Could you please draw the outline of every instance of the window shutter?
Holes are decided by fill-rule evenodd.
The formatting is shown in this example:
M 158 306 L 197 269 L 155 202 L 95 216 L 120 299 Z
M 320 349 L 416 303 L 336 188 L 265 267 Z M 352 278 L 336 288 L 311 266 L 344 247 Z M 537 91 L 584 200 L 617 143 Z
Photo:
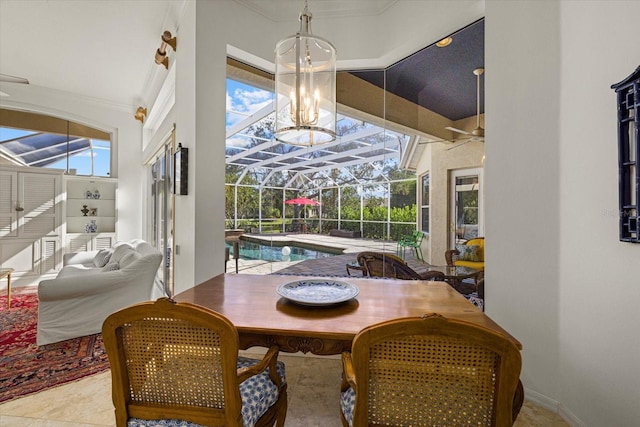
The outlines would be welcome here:
M 46 238 L 42 240 L 40 271 L 40 274 L 45 274 L 45 273 L 53 271 L 57 269 L 58 261 L 58 251 L 59 249 L 58 238 Z
M 49 175 L 31 174 L 21 174 L 22 182 L 22 202 L 24 210 L 22 213 L 22 223 L 23 229 L 20 235 L 27 236 L 44 236 L 55 232 L 57 227 L 56 217 L 59 208 L 56 202 L 58 177 Z
M 17 200 L 17 173 L 14 172 L 0 171 L 0 237 L 17 237 L 17 213 L 15 209 Z

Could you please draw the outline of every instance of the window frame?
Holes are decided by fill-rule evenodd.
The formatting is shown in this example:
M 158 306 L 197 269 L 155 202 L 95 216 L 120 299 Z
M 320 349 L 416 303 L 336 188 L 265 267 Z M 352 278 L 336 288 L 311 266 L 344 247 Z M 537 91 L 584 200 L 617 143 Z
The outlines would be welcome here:
M 429 235 L 430 233 L 430 227 L 431 223 L 430 218 L 430 194 L 431 196 L 430 187 L 430 171 L 428 171 L 423 174 L 420 177 L 420 229 L 424 234 Z M 425 178 L 427 182 L 427 199 L 425 204 Z M 425 209 L 426 211 L 426 231 L 425 228 Z

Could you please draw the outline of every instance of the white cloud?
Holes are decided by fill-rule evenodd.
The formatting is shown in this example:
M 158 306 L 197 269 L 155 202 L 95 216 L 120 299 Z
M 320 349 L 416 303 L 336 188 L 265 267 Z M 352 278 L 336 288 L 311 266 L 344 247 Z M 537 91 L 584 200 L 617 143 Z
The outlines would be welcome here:
M 234 147 L 238 148 L 249 147 L 253 144 L 252 143 L 251 139 L 247 138 L 228 138 L 226 141 L 226 145 L 229 147 Z
M 233 111 L 236 111 L 251 114 L 257 111 L 264 106 L 272 103 L 272 95 L 270 92 L 262 90 L 253 90 L 249 91 L 240 89 L 236 89 L 232 96 L 227 93 L 227 108 Z

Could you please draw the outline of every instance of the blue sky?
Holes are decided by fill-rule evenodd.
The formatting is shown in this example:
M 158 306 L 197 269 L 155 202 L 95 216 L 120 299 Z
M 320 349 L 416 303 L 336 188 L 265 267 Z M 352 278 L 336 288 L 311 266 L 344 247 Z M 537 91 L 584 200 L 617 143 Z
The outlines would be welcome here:
M 273 102 L 274 96 L 272 92 L 264 90 L 235 81 L 231 79 L 227 79 L 226 105 L 227 109 L 241 114 L 231 116 L 227 114 L 227 127 L 232 125 L 241 119 L 243 115 L 249 115 L 257 111 L 266 105 Z

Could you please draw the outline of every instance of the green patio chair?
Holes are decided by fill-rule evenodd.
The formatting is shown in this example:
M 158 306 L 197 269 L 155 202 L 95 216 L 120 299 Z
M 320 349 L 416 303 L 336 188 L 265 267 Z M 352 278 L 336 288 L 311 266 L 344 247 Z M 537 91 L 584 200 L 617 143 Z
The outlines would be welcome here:
M 425 235 L 419 230 L 415 230 L 411 235 L 407 236 L 402 236 L 398 242 L 398 255 L 404 260 L 406 248 L 411 248 L 415 255 L 417 259 L 424 261 L 424 259 L 421 250 L 421 243 Z

